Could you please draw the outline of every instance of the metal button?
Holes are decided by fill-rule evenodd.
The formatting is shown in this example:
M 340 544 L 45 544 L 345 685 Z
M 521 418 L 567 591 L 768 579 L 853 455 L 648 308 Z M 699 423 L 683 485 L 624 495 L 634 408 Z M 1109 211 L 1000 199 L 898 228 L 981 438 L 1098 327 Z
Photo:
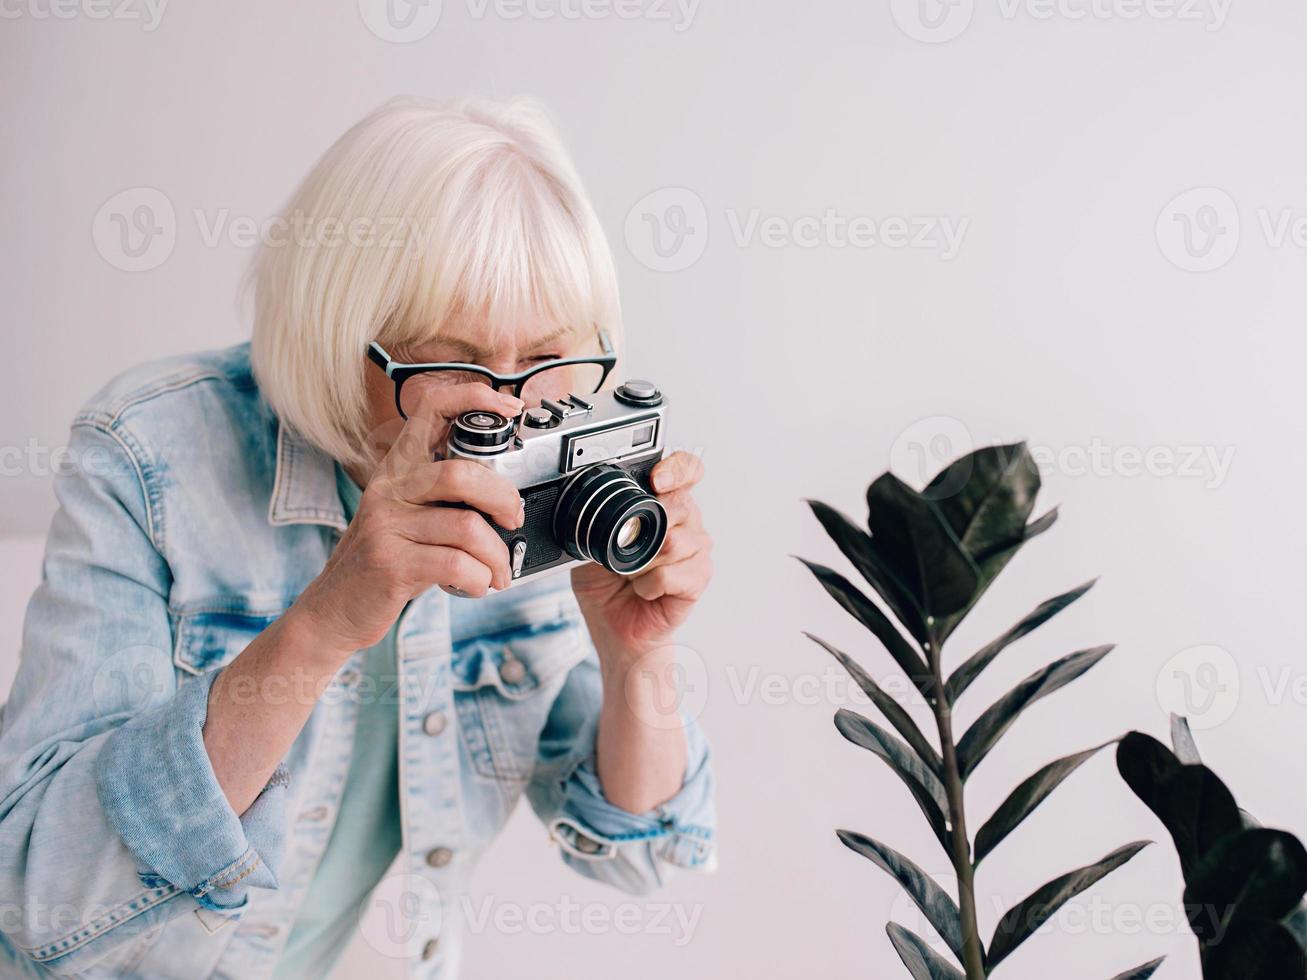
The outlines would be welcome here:
M 501 678 L 505 683 L 514 685 L 522 682 L 526 676 L 526 670 L 523 664 L 506 652 L 504 660 L 500 667 L 499 671 Z
M 423 732 L 429 736 L 437 736 L 443 732 L 447 723 L 445 713 L 438 711 L 434 711 L 425 716 L 423 723 Z
M 360 675 L 359 671 L 352 667 L 347 667 L 339 673 L 338 680 L 341 686 L 348 688 L 352 687 L 358 682 Z
M 438 947 L 438 940 L 432 939 L 426 942 L 422 950 L 421 957 L 423 961 L 428 961 L 434 958 Z
M 575 842 L 576 849 L 582 853 L 587 854 L 595 854 L 600 852 L 602 845 L 598 842 L 586 836 L 579 835 Z
M 434 868 L 442 868 L 448 865 L 452 861 L 453 853 L 449 848 L 443 847 L 438 847 L 427 853 L 426 860 L 428 865 Z

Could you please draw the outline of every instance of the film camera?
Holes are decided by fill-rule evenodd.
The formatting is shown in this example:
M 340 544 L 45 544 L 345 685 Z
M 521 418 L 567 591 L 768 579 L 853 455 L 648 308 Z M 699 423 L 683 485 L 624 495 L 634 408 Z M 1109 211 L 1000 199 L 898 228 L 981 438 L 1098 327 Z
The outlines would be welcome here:
M 593 561 L 618 574 L 631 575 L 646 567 L 657 555 L 667 535 L 666 510 L 650 491 L 649 472 L 663 456 L 664 399 L 655 384 L 631 379 L 613 390 L 543 401 L 514 420 L 486 411 L 465 412 L 456 419 L 450 432 L 449 455 L 476 460 L 505 477 L 517 487 L 525 504 L 525 524 L 512 532 L 487 519 L 509 548 L 513 584 L 539 573 Z

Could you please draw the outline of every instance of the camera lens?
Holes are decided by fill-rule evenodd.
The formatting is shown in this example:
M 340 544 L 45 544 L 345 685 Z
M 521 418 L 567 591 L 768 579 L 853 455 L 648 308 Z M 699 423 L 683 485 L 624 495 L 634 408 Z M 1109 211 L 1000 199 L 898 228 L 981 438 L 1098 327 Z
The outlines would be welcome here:
M 554 514 L 554 534 L 561 546 L 574 558 L 593 561 L 618 574 L 634 574 L 648 565 L 658 553 L 666 537 L 667 517 L 662 504 L 645 490 L 625 470 L 610 464 L 600 464 L 578 472 L 561 492 Z

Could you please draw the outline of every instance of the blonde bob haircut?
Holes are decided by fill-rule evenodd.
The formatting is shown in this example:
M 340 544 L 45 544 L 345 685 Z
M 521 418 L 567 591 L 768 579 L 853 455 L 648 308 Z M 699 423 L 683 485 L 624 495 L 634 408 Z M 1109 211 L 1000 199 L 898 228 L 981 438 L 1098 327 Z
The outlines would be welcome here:
M 346 466 L 369 464 L 365 377 L 367 344 L 375 340 L 397 356 L 410 347 L 436 339 L 453 316 L 474 316 L 485 320 L 487 345 L 525 313 L 582 331 L 606 330 L 615 346 L 620 343 L 621 323 L 615 271 L 607 240 L 552 123 L 539 105 L 528 101 L 443 103 L 406 97 L 383 105 L 346 132 L 313 167 L 286 207 L 282 236 L 266 236 L 251 270 L 254 301 L 252 363 L 261 391 L 282 423 Z

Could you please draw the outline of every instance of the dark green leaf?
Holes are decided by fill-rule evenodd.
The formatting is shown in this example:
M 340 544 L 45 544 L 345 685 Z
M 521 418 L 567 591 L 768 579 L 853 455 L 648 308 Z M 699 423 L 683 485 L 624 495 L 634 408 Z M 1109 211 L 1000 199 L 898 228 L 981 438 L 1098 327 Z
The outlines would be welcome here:
M 892 696 L 886 693 L 852 658 L 815 635 L 804 632 L 806 636 L 822 647 L 836 659 L 852 677 L 858 685 L 917 754 L 936 775 L 942 772 L 942 762 L 938 753 L 925 737 L 914 721 Z
M 920 495 L 935 504 L 948 522 L 962 546 L 973 559 L 1002 550 L 1024 539 L 1025 526 L 1041 484 L 1038 470 L 1024 443 L 982 448 L 958 459 L 942 470 Z
M 1184 902 L 1192 929 L 1200 939 L 1210 943 L 1228 934 L 1279 921 L 1295 912 L 1307 891 L 1307 851 L 1292 833 L 1258 827 L 1228 835 L 1220 840 L 1200 859 L 1186 879 Z
M 1003 915 L 999 922 L 990 946 L 987 966 L 992 969 L 1054 915 L 1061 906 L 1131 859 L 1150 842 L 1138 841 L 1117 849 L 1099 861 L 1061 876 L 1042 886 Z
M 928 496 L 939 493 L 957 483 L 959 475 L 965 475 L 968 481 L 962 492 L 944 496 L 940 505 L 978 569 L 977 584 L 969 603 L 935 623 L 936 643 L 942 643 L 965 617 L 1024 543 L 1047 526 L 1025 525 L 1040 486 L 1038 469 L 1024 444 L 984 448 L 961 459 L 943 471 L 923 493 Z
M 1056 522 L 1058 518 L 1058 508 L 1055 506 L 1039 518 L 1027 525 L 1023 543 L 1028 542 L 1051 528 Z
M 888 922 L 886 929 L 890 939 L 913 980 L 965 980 L 963 973 L 956 967 L 948 962 L 918 936 L 914 933 L 895 922 Z
M 859 589 L 838 573 L 824 566 L 800 559 L 833 598 L 879 640 L 917 689 L 929 700 L 934 689 L 933 676 L 921 655 L 899 632 L 884 613 Z
M 1121 973 L 1115 976 L 1112 980 L 1148 980 L 1166 958 L 1160 957 L 1150 962 L 1130 970 Z
M 1010 644 L 1030 633 L 1084 595 L 1093 587 L 1095 579 L 1072 590 L 1045 601 L 1006 632 L 977 652 L 952 673 L 946 684 L 946 697 L 953 704 L 981 672 Z
M 872 549 L 909 589 L 918 607 L 929 617 L 940 619 L 965 607 L 972 599 L 976 591 L 978 570 L 937 508 L 892 474 L 886 473 L 876 480 L 867 491 L 869 510 L 868 521 Z
M 1229 933 L 1218 943 L 1202 946 L 1202 969 L 1205 980 L 1301 980 L 1307 976 L 1307 956 L 1301 943 L 1284 923 L 1267 923 L 1260 926 Z
M 1042 803 L 1053 790 L 1085 761 L 1105 746 L 1100 745 L 1075 754 L 1055 760 L 1024 781 L 1014 790 L 980 829 L 976 836 L 974 864 L 978 865 L 999 843 Z
M 1186 718 L 1182 716 L 1172 713 L 1170 717 L 1171 737 L 1174 754 L 1182 764 L 1191 765 L 1201 765 L 1202 761 Z
M 986 710 L 967 731 L 957 745 L 958 764 L 963 779 L 967 778 L 1005 731 L 1028 706 L 1063 687 L 1092 668 L 1114 648 L 1111 644 L 1070 654 L 1031 674 Z
M 836 729 L 849 741 L 872 752 L 888 764 L 909 789 L 946 853 L 949 849 L 945 815 L 948 811 L 947 795 L 939 779 L 916 754 L 905 745 L 866 718 L 846 709 L 840 709 L 835 716 Z
M 960 915 L 954 900 L 919 867 L 907 858 L 887 846 L 856 832 L 838 829 L 837 835 L 846 846 L 867 858 L 895 878 L 948 946 L 961 961 L 962 955 L 962 935 Z
M 841 513 L 818 501 L 810 500 L 809 505 L 827 533 L 858 572 L 876 591 L 906 630 L 920 643 L 924 644 L 928 638 L 925 613 L 917 603 L 908 585 L 899 579 L 895 570 L 885 564 L 872 547 L 870 536 Z
M 1197 863 L 1220 839 L 1242 828 L 1240 813 L 1228 789 L 1210 769 L 1201 765 L 1184 765 L 1158 740 L 1138 732 L 1129 732 L 1119 743 L 1116 754 L 1118 770 L 1132 790 L 1153 812 L 1171 834 L 1186 881 Z

